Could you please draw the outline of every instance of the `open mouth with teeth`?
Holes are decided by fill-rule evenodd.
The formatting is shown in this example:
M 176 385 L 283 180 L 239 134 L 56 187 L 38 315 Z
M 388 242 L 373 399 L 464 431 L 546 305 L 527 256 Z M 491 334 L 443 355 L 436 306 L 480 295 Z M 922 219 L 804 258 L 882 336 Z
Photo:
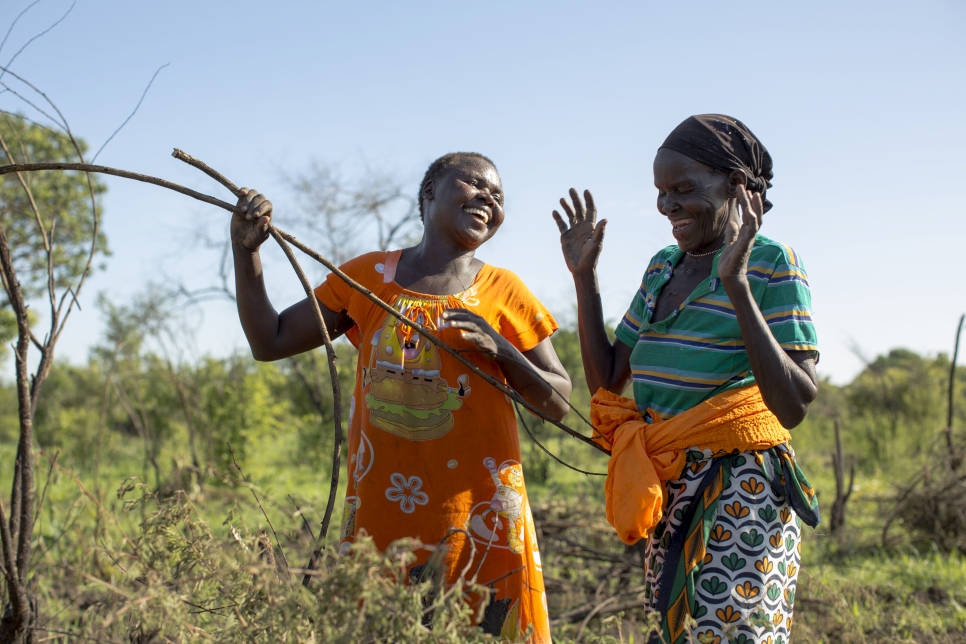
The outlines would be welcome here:
M 694 223 L 694 219 L 688 217 L 687 219 L 671 220 L 672 228 L 672 234 L 676 237 L 678 237 L 686 232 Z
M 463 209 L 463 211 L 471 215 L 480 219 L 485 224 L 487 224 L 490 218 L 488 213 L 484 210 L 477 208 L 468 207 Z

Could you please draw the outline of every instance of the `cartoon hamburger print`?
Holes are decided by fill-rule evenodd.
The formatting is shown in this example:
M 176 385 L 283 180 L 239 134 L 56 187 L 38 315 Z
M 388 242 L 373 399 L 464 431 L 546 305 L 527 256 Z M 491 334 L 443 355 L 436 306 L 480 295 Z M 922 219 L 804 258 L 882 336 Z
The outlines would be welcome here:
M 396 318 L 387 315 L 384 325 L 372 338 L 373 349 L 368 367 L 364 372 L 364 386 L 369 386 L 364 402 L 369 411 L 369 424 L 406 439 L 417 441 L 435 439 L 448 433 L 455 426 L 452 411 L 462 407 L 462 398 L 469 396 L 468 377 L 462 374 L 458 379 L 459 388 L 451 388 L 446 380 L 440 377 L 441 361 L 438 348 Z M 436 320 L 430 319 L 427 309 L 437 303 L 403 296 L 397 302 L 397 307 L 420 324 L 435 326 Z

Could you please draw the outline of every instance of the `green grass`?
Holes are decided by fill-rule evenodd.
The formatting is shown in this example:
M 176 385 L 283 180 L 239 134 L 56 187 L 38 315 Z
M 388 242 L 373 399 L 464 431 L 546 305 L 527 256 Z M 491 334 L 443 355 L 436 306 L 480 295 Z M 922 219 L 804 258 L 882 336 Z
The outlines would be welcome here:
M 896 484 L 882 473 L 858 475 L 849 507 L 849 522 L 842 535 L 830 536 L 824 523 L 815 531 L 806 530 L 795 617 L 795 642 L 849 643 L 856 642 L 966 642 L 966 556 L 914 550 L 898 525 L 890 534 L 890 549 L 881 547 L 882 512 Z M 71 477 L 54 470 L 35 532 L 34 572 L 46 581 L 39 583 L 44 611 L 68 611 L 68 603 L 81 601 L 96 590 L 89 586 L 68 591 L 55 581 L 65 568 L 94 560 L 104 579 L 119 578 L 119 569 L 98 554 L 117 547 L 122 539 Z M 293 560 L 304 556 L 307 542 L 290 496 L 296 499 L 313 530 L 317 531 L 326 502 L 330 477 L 328 446 L 314 459 L 307 458 L 296 431 L 251 436 L 239 461 Z M 95 456 L 61 451 L 58 462 L 73 473 L 117 520 L 126 534 L 137 535 L 146 509 L 125 512 L 115 490 L 131 475 L 143 476 L 153 486 L 138 438 L 104 432 L 97 478 L 93 478 Z M 523 436 L 524 463 L 528 465 L 528 487 L 532 505 L 563 504 L 597 526 L 593 535 L 598 548 L 622 554 L 624 546 L 603 526 L 602 479 L 573 472 L 554 463 Z M 200 509 L 216 538 L 229 540 L 232 525 L 254 534 L 267 523 L 247 488 L 211 477 L 201 485 L 182 473 L 186 497 Z M 595 471 L 606 471 L 606 460 L 578 442 L 540 429 L 548 448 L 573 465 Z M 834 483 L 826 456 L 819 452 L 799 454 L 826 513 L 834 494 Z M 585 641 L 629 641 L 636 628 L 644 628 L 644 616 L 624 615 L 620 632 L 616 619 L 592 620 Z M 583 561 L 568 559 L 565 554 L 545 553 L 546 575 L 588 581 L 597 573 Z M 185 434 L 167 442 L 160 458 L 166 478 L 185 463 Z M 334 543 L 341 518 L 345 460 L 329 540 Z M 0 443 L 0 463 L 12 463 L 16 445 Z M 40 457 L 37 472 L 38 489 L 45 486 L 49 463 Z M 0 490 L 9 490 L 11 470 L 0 470 Z M 574 626 L 557 628 L 560 642 L 577 632 Z M 556 608 L 561 611 L 582 600 L 575 594 Z M 631 585 L 640 583 L 640 572 L 635 570 Z M 224 473 L 238 479 L 237 470 Z

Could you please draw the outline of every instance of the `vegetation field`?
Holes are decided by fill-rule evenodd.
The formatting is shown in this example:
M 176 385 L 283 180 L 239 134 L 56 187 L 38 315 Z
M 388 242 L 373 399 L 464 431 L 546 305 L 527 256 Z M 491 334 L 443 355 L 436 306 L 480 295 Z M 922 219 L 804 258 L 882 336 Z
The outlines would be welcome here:
M 486 641 L 459 599 L 461 589 L 412 588 L 402 583 L 401 570 L 415 543 L 382 554 L 370 549 L 337 565 L 331 553 L 341 519 L 340 490 L 320 570 L 307 590 L 300 585 L 326 505 L 331 475 L 332 403 L 322 354 L 274 364 L 257 363 L 242 355 L 221 359 L 185 356 L 164 332 L 170 320 L 144 302 L 123 307 L 102 303 L 111 325 L 85 365 L 57 364 L 46 384 L 37 417 L 39 506 L 29 586 L 40 614 L 33 631 L 37 642 L 293 641 L 298 642 L 416 641 Z M 962 472 L 952 470 L 944 427 L 950 361 L 897 350 L 876 359 L 847 387 L 825 384 L 806 422 L 792 433 L 800 462 L 818 490 L 826 521 L 806 535 L 796 600 L 794 642 L 966 642 L 966 533 L 953 515 L 928 525 L 916 511 L 933 500 L 941 508 L 961 501 Z M 622 545 L 604 520 L 602 479 L 570 471 L 542 451 L 520 426 L 525 470 L 539 535 L 556 642 L 644 642 L 653 619 L 641 610 L 642 567 L 639 553 Z M 529 432 L 560 459 L 585 470 L 605 471 L 606 460 L 583 445 L 527 418 Z M 845 465 L 854 464 L 854 485 L 845 509 L 846 524 L 832 533 L 827 520 L 837 489 L 832 464 L 835 420 L 840 424 Z M 8 383 L 0 393 L 0 489 L 9 489 L 17 428 L 14 390 Z M 564 328 L 554 342 L 575 383 L 574 407 L 585 412 L 589 396 L 582 381 L 576 333 Z M 966 374 L 960 369 L 955 428 L 966 427 Z M 347 391 L 355 365 L 351 346 L 340 345 L 340 372 Z M 578 429 L 584 422 L 573 412 L 566 421 Z M 953 431 L 954 446 L 962 446 L 962 436 Z

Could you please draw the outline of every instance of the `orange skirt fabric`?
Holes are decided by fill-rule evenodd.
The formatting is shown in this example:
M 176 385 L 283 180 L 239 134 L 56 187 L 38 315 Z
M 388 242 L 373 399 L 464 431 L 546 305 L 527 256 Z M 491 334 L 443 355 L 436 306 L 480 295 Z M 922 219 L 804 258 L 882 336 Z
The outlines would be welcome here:
M 660 522 L 666 502 L 665 482 L 680 477 L 686 463 L 686 450 L 692 448 L 722 453 L 765 450 L 789 441 L 791 436 L 765 404 L 757 384 L 717 395 L 676 416 L 649 424 L 645 422 L 634 400 L 599 389 L 591 400 L 591 421 L 600 436 L 594 439 L 611 451 L 605 488 L 607 519 L 624 543 L 631 544 L 644 537 Z M 660 419 L 656 412 L 651 412 L 650 417 Z

